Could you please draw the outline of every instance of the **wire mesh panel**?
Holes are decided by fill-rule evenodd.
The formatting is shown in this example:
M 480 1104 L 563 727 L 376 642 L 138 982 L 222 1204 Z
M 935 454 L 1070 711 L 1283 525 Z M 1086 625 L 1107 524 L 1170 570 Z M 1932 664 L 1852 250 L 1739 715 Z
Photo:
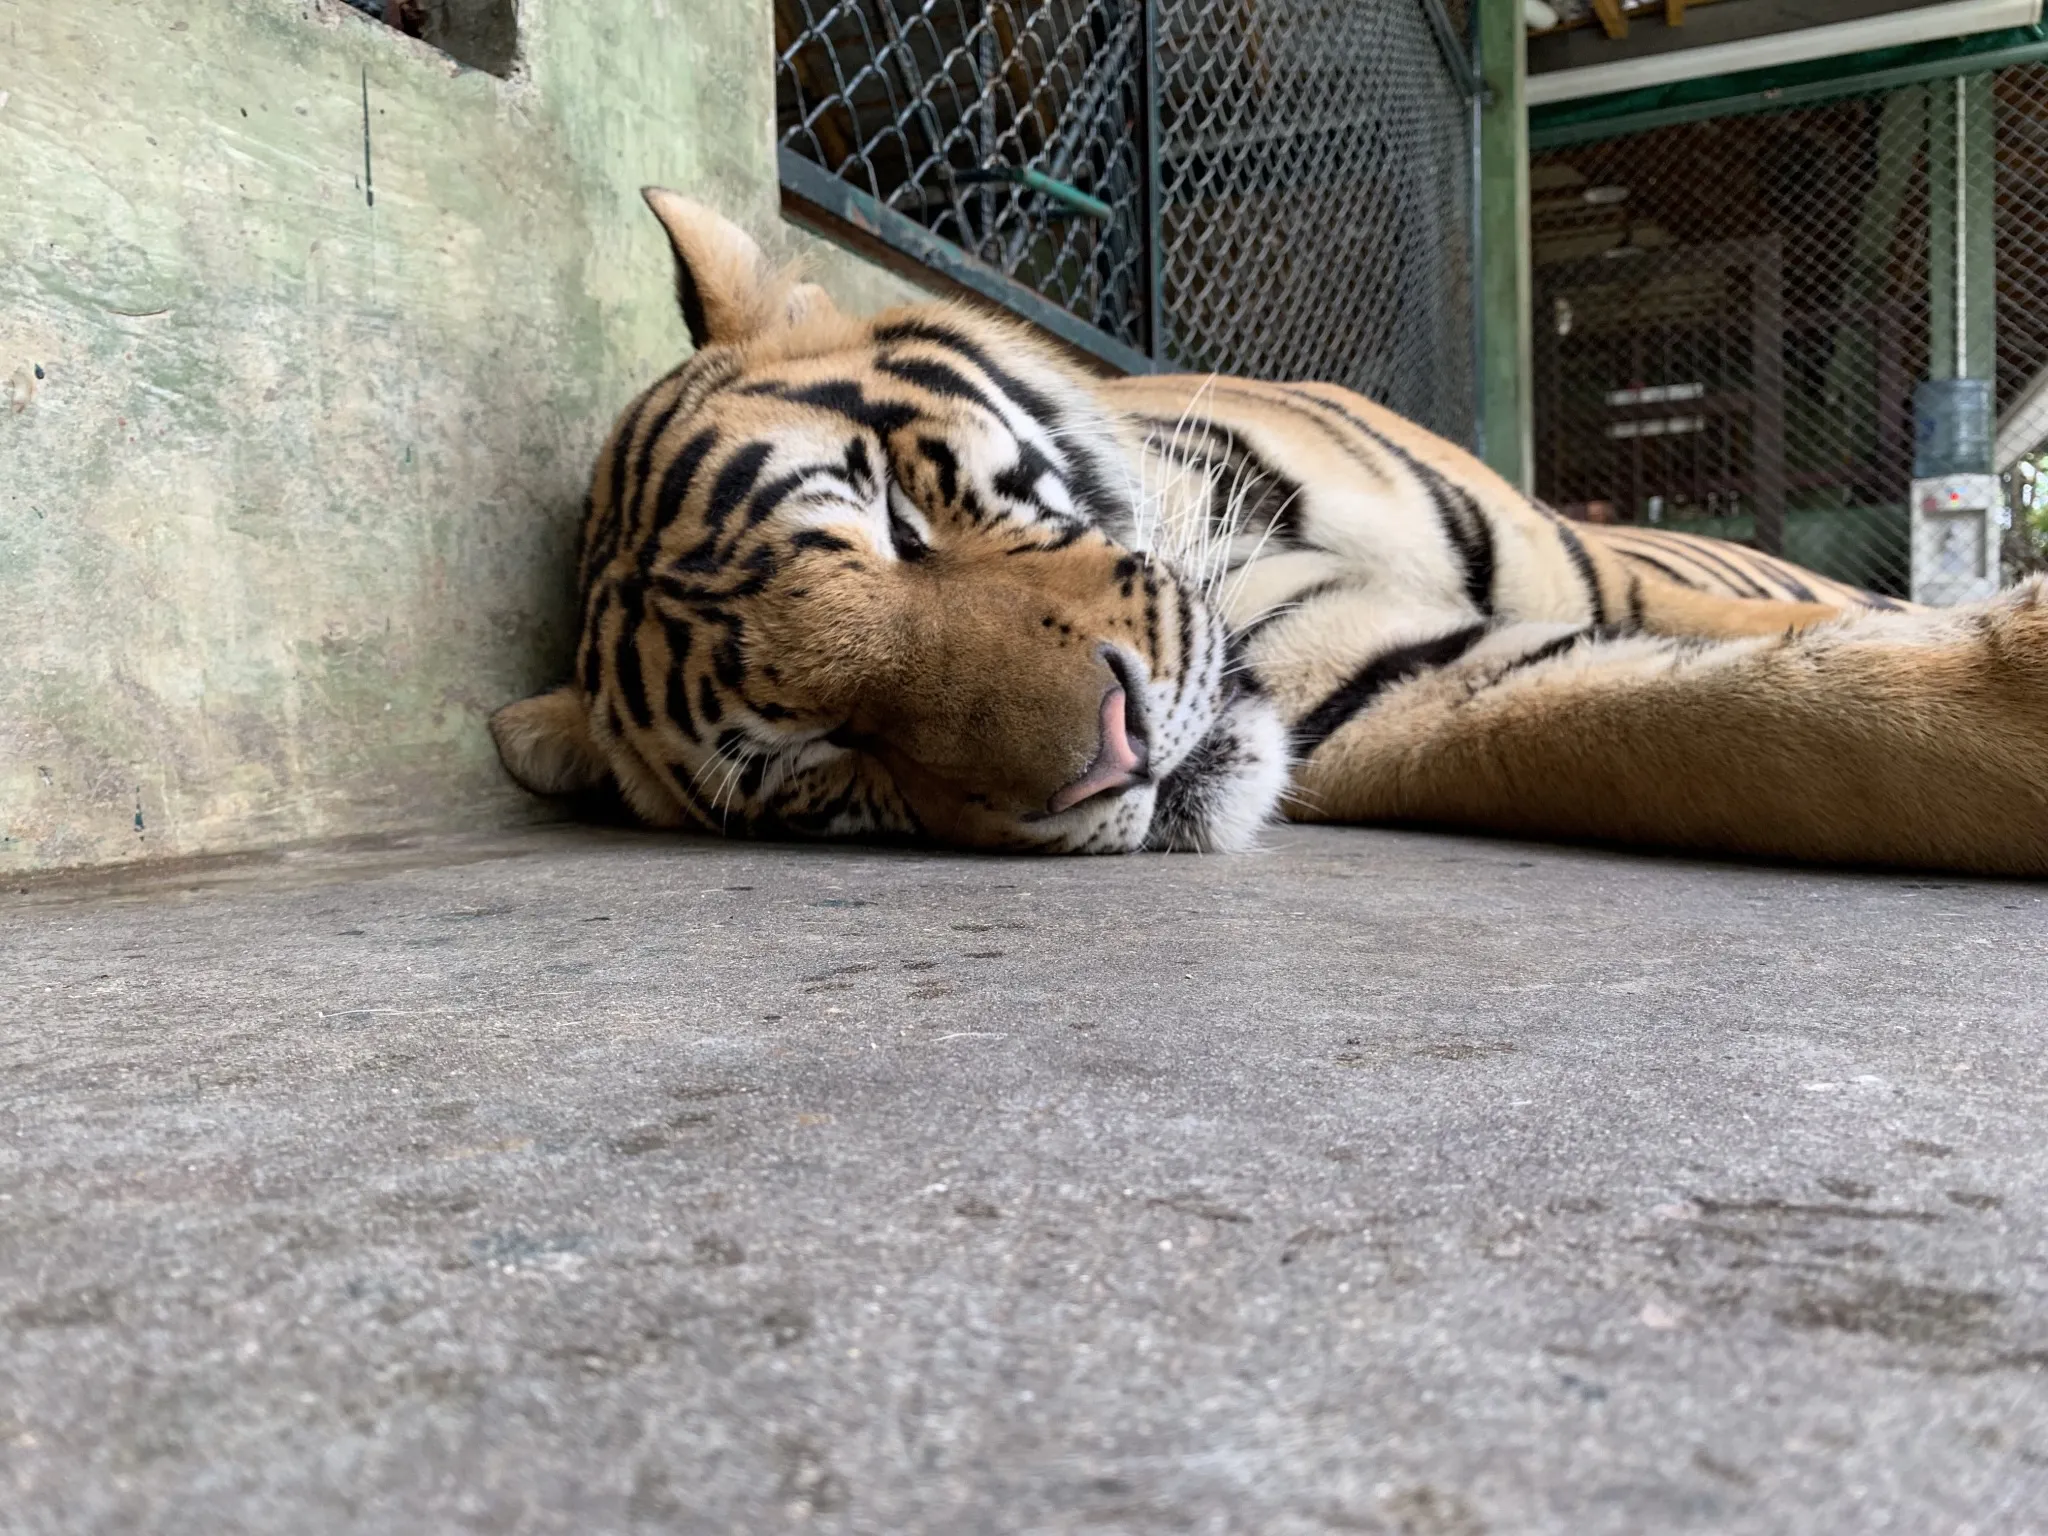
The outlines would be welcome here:
M 1146 224 L 1141 157 L 1143 6 L 1135 0 L 1044 0 L 1026 5 L 996 0 L 776 0 L 780 144 L 1121 342 L 1145 345 Z
M 1904 593 L 1908 587 L 1907 498 L 1912 466 L 1912 390 L 1929 368 L 1927 108 L 1920 90 L 1901 90 L 1786 112 L 1686 124 L 1539 155 L 1532 162 L 1537 493 L 1581 517 L 1651 523 L 1745 541 L 1879 592 Z
M 1996 129 L 1996 343 L 1997 467 L 2006 475 L 2011 525 L 2005 543 L 2007 576 L 2014 579 L 2048 569 L 2048 65 L 2036 64 L 2009 69 L 1996 76 L 1993 95 Z
M 1163 351 L 1178 367 L 1346 384 L 1458 441 L 1472 438 L 1470 120 L 1424 6 L 1408 0 L 1159 0 Z
M 2048 64 L 2027 64 L 1986 76 L 1943 79 L 1793 110 L 1680 125 L 1538 155 L 1532 160 L 1538 493 L 1583 517 L 1649 522 L 1746 541 L 1884 593 L 1909 590 L 1908 497 L 1913 471 L 1913 389 L 1922 378 L 1993 378 L 1997 414 L 1995 466 L 2007 479 L 2007 574 L 2048 568 Z
M 1454 27 L 1432 0 L 775 0 L 778 107 L 785 190 L 957 280 L 999 297 L 1121 367 L 1163 366 L 1347 383 L 1461 441 L 1473 437 L 1469 115 L 1458 77 Z

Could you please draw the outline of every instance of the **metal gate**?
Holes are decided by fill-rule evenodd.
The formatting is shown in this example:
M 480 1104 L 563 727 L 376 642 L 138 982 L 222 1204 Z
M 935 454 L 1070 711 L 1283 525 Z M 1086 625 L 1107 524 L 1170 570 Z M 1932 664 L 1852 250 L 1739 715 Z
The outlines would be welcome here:
M 780 162 L 787 208 L 899 266 L 908 263 L 1013 308 L 1116 369 L 1176 368 L 1345 383 L 1463 443 L 1474 437 L 1471 73 L 1462 2 L 1446 12 L 1439 0 L 775 0 Z
M 1650 523 L 1739 540 L 1882 593 L 1905 594 L 1909 585 L 1908 488 L 1914 469 L 1913 387 L 1927 377 L 1994 377 L 2017 534 L 2010 553 L 2023 561 L 2048 413 L 2048 68 L 2032 64 L 1775 111 L 1693 122 L 1542 152 L 1531 158 L 1537 494 L 1584 518 Z

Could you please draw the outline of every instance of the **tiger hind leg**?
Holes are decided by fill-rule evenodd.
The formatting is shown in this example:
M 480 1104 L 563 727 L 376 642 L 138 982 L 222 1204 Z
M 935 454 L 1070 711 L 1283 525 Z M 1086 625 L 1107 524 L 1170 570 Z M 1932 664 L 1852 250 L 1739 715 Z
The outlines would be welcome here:
M 1389 674 L 1340 720 L 1325 710 L 1296 770 L 1290 814 L 1305 820 L 1425 823 L 1736 854 L 2038 876 L 2048 875 L 2048 586 L 2039 581 L 1975 608 L 1905 614 L 1855 613 L 1801 631 L 1719 641 L 1561 631 L 1558 625 L 1518 625 L 1436 641 L 1439 663 Z
M 1673 582 L 1644 577 L 1633 591 L 1632 616 L 1640 630 L 1654 635 L 1718 639 L 1776 635 L 1810 628 L 1838 617 L 1847 610 L 1824 602 L 1730 596 L 1692 589 Z

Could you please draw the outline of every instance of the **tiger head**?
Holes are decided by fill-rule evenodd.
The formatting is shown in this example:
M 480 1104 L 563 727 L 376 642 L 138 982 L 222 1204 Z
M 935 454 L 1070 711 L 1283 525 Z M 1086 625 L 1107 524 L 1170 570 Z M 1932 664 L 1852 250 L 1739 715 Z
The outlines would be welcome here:
M 1244 673 L 1213 601 L 1214 572 L 1180 569 L 1163 550 L 1138 443 L 1080 373 L 1017 326 L 939 302 L 850 319 L 817 288 L 777 278 L 743 230 L 682 196 L 652 188 L 645 194 L 674 247 L 679 302 L 696 352 L 625 410 L 594 468 L 579 562 L 581 633 L 574 681 L 497 711 L 491 728 L 507 770 L 536 793 L 573 794 L 614 786 L 638 818 L 657 825 L 773 835 L 905 837 L 971 847 L 1055 851 L 1242 848 L 1275 810 L 1288 771 L 1278 714 Z

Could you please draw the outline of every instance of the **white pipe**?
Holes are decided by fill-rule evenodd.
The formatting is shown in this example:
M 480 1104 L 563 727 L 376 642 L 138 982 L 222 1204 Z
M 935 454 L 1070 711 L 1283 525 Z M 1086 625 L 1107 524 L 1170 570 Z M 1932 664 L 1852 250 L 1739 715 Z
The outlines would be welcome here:
M 1981 32 L 2038 24 L 2043 0 L 1949 0 L 1861 20 L 1807 28 L 1734 42 L 1693 47 L 1655 55 L 1528 76 L 1525 100 L 1531 106 L 1703 77 L 1778 66 L 1875 49 L 1938 40 L 1948 40 Z

